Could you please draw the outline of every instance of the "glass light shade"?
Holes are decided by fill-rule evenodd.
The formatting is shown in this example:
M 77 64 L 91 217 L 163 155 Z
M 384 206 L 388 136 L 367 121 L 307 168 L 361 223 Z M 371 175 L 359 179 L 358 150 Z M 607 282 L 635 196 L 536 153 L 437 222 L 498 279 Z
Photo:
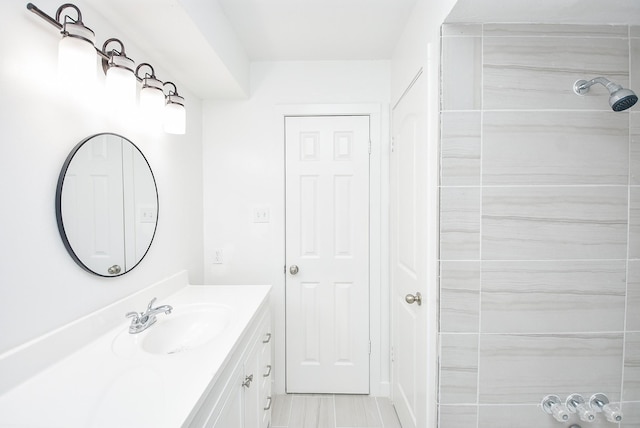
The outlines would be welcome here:
M 164 131 L 171 134 L 177 134 L 181 135 L 186 133 L 186 110 L 183 104 L 185 99 L 177 95 L 168 95 L 166 104 L 164 108 Z
M 134 71 L 135 64 L 134 61 L 122 55 L 113 55 L 109 62 L 109 67 L 106 73 L 105 84 L 107 95 L 111 100 L 114 108 L 132 109 L 135 105 L 137 81 Z
M 95 47 L 94 48 L 95 36 L 93 31 L 81 24 L 71 23 L 64 23 L 63 38 L 60 40 L 58 50 L 58 69 L 59 75 L 65 82 L 85 84 L 94 82 L 96 78 L 97 59 Z
M 161 121 L 165 104 L 165 98 L 162 85 L 162 82 L 152 77 L 143 78 L 142 88 L 140 92 L 139 105 L 143 116 L 147 119 Z

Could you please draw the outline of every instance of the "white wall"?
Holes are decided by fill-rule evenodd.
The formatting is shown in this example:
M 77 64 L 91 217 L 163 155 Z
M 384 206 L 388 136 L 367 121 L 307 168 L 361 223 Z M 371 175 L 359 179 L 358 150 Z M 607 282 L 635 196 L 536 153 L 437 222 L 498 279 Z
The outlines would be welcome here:
M 149 135 L 123 120 L 113 121 L 107 118 L 100 102 L 86 94 L 77 96 L 61 91 L 56 82 L 58 31 L 26 9 L 26 2 L 0 2 L 0 48 L 3 54 L 0 63 L 0 77 L 2 141 L 0 145 L 0 194 L 2 198 L 0 219 L 0 353 L 104 306 L 182 269 L 188 269 L 191 282 L 202 283 L 202 222 L 201 103 L 193 95 L 181 90 L 187 100 L 188 130 L 187 136 Z M 87 273 L 75 264 L 64 248 L 57 229 L 54 206 L 56 183 L 62 165 L 70 150 L 83 138 L 99 132 L 118 132 L 133 141 L 146 156 L 156 177 L 160 201 L 159 224 L 155 239 L 147 257 L 132 272 L 117 278 L 103 278 Z M 100 46 L 106 38 L 121 34 L 82 2 L 76 2 L 82 11 L 85 23 L 95 31 Z M 36 6 L 53 16 L 60 1 L 40 0 Z M 135 59 L 144 59 L 133 42 L 125 39 L 127 54 Z M 158 76 L 165 79 L 162 64 L 154 64 Z
M 208 101 L 204 103 L 203 114 L 204 210 L 204 266 L 206 283 L 268 283 L 273 285 L 272 301 L 275 329 L 276 392 L 284 391 L 284 159 L 282 106 L 294 104 L 377 104 L 386 106 L 389 102 L 389 63 L 385 62 L 354 62 L 300 62 L 254 63 L 251 71 L 252 95 L 248 101 Z M 253 206 L 269 207 L 271 222 L 259 224 L 251 222 Z M 224 250 L 224 264 L 212 265 L 216 249 Z M 386 120 L 381 128 L 384 151 L 389 144 Z M 381 367 L 378 376 L 383 382 L 388 380 L 388 367 Z M 383 355 L 388 355 L 388 325 L 386 325 L 384 345 Z M 382 288 L 386 292 L 388 285 L 384 277 Z

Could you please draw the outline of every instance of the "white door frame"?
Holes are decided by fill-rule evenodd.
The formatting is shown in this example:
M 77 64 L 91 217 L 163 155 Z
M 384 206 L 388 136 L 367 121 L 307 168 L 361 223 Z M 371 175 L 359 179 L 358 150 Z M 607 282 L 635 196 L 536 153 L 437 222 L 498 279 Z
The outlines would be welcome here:
M 285 129 L 284 124 L 286 116 L 324 116 L 361 115 L 370 117 L 370 137 L 371 141 L 369 201 L 370 217 L 369 231 L 370 237 L 369 269 L 370 287 L 370 298 L 369 302 L 371 351 L 370 362 L 370 395 L 375 396 L 389 396 L 390 392 L 389 330 L 390 324 L 389 293 L 388 209 L 389 177 L 388 165 L 389 155 L 389 105 L 373 104 L 295 104 L 276 106 L 276 119 L 281 123 L 280 136 L 282 144 L 282 160 L 285 155 Z M 274 393 L 282 395 L 285 391 L 285 340 L 276 340 L 274 348 L 275 373 L 274 382 Z M 273 306 L 280 309 L 273 312 L 273 321 L 276 337 L 285 338 L 284 289 L 282 293 L 272 294 Z M 284 266 L 286 262 L 282 253 L 283 284 L 285 280 Z M 285 178 L 283 169 L 283 196 L 285 191 Z

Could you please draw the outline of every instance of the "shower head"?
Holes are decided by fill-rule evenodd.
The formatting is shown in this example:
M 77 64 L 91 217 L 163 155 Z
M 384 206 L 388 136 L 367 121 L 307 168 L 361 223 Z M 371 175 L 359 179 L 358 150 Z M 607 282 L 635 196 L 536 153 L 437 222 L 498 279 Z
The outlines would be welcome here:
M 583 95 L 587 93 L 592 85 L 599 83 L 606 87 L 610 94 L 609 103 L 612 109 L 617 112 L 625 110 L 633 106 L 638 100 L 638 98 L 632 90 L 624 88 L 621 86 L 603 77 L 597 77 L 589 81 L 583 80 L 576 81 L 573 88 L 575 93 L 579 95 Z

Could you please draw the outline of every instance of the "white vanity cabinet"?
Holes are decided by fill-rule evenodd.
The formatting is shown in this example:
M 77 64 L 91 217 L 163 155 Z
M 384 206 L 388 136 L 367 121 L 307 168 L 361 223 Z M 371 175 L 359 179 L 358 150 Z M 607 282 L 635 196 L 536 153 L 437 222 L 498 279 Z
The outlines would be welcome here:
M 244 428 L 268 428 L 270 425 L 271 405 L 272 401 L 271 394 L 271 371 L 272 367 L 271 362 L 271 334 L 268 326 L 264 326 L 247 359 L 244 366 L 244 372 L 245 376 L 243 381 L 244 395 Z M 219 425 L 219 428 L 225 427 L 223 425 Z
M 271 350 L 269 305 L 270 285 L 231 285 L 205 286 L 188 284 L 188 271 L 182 271 L 106 307 L 0 356 L 0 426 L 90 427 L 219 428 L 269 428 L 270 424 Z M 148 330 L 132 336 L 129 332 L 129 322 L 122 316 L 129 311 L 144 307 L 153 298 L 174 308 L 171 315 L 164 315 Z M 247 376 L 253 376 L 247 388 L 242 386 Z M 176 341 L 187 346 L 175 347 Z
M 194 416 L 185 426 L 193 428 L 269 428 L 271 419 L 271 385 L 272 381 L 271 366 L 271 346 L 272 338 L 268 308 L 265 307 L 258 315 L 254 324 L 247 329 L 244 340 L 237 346 L 235 351 L 230 357 L 220 376 L 216 381 L 196 411 Z

